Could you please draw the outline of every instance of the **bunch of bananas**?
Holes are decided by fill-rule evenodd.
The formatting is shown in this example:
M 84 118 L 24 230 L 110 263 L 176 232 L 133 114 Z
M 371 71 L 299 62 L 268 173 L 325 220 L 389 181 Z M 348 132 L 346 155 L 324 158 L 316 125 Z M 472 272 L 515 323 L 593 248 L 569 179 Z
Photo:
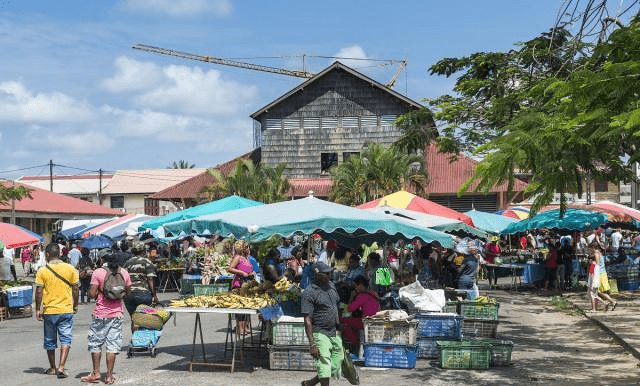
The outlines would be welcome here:
M 279 281 L 275 283 L 274 287 L 278 290 L 282 290 L 285 291 L 289 289 L 292 283 L 286 277 L 282 277 Z
M 496 302 L 496 300 L 497 299 L 486 296 L 479 296 L 474 299 L 475 302 L 480 303 L 484 303 L 495 304 Z
M 220 293 L 218 294 L 197 296 L 180 300 L 172 300 L 169 304 L 170 307 L 182 307 L 205 308 L 244 308 L 257 309 L 266 307 L 274 304 L 277 302 L 266 294 L 250 297 L 244 296 L 234 293 Z

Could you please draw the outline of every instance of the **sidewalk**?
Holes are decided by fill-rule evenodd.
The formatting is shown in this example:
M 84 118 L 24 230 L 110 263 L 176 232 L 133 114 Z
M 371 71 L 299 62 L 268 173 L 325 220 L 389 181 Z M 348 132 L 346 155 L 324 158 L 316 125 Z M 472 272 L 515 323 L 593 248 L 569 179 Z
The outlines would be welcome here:
M 591 312 L 591 303 L 586 293 L 569 293 L 562 295 L 575 306 L 584 312 L 585 317 L 598 324 L 606 331 L 610 333 L 612 337 L 635 357 L 640 360 L 640 292 L 629 292 L 624 291 L 613 297 L 619 303 L 614 311 L 607 311 Z

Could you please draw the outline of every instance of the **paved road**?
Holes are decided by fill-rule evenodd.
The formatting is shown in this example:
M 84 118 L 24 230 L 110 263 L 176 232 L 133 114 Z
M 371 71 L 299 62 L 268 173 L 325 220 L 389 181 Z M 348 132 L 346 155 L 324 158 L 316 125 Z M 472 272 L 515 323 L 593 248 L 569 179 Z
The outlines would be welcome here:
M 498 333 L 514 341 L 513 366 L 482 371 L 440 369 L 435 361 L 419 360 L 417 369 L 407 370 L 396 369 L 378 370 L 360 368 L 361 385 L 395 384 L 405 385 L 629 385 L 637 383 L 638 361 L 590 320 L 578 314 L 558 310 L 549 303 L 551 296 L 530 292 L 511 293 L 494 290 L 491 295 L 499 299 L 501 320 Z M 123 354 L 117 358 L 115 375 L 117 384 L 156 385 L 207 385 L 213 382 L 218 385 L 300 385 L 300 380 L 314 376 L 311 372 L 267 371 L 268 357 L 266 353 L 247 354 L 246 364 L 233 374 L 223 369 L 196 368 L 194 372 L 187 372 L 184 367 L 191 352 L 194 316 L 179 315 L 174 326 L 173 319 L 165 326 L 164 334 L 159 343 L 159 354 L 155 359 L 143 354 L 129 359 Z M 34 319 L 18 319 L 0 322 L 0 385 L 34 385 L 44 381 L 50 384 L 81 384 L 78 378 L 90 372 L 90 358 L 86 348 L 86 335 L 92 305 L 85 305 L 80 308 L 75 325 L 75 338 L 67 366 L 71 375 L 70 379 L 62 380 L 40 374 L 47 366 L 46 356 L 42 348 L 42 324 Z M 206 315 L 203 319 L 207 352 L 222 358 L 225 333 L 226 315 Z M 347 380 L 339 380 L 331 384 L 348 385 Z M 176 294 L 164 294 L 161 299 L 170 298 Z M 125 332 L 125 342 L 129 341 L 129 333 Z

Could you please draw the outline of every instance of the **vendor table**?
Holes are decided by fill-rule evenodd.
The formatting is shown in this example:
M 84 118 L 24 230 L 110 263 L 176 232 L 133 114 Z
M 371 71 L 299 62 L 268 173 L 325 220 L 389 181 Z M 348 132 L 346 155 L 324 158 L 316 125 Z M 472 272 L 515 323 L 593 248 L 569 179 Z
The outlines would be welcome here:
M 177 268 L 163 268 L 157 270 L 159 282 L 159 288 L 163 293 L 169 290 L 174 290 L 181 291 L 180 278 L 184 270 L 181 266 Z
M 503 264 L 499 265 L 493 264 L 487 264 L 487 268 L 492 270 L 499 277 L 511 277 L 511 290 L 517 290 L 518 284 L 533 284 L 538 281 L 543 280 L 545 273 L 543 264 L 527 264 L 516 263 L 512 264 Z
M 182 313 L 190 313 L 195 314 L 195 319 L 191 358 L 187 365 L 187 370 L 191 372 L 194 365 L 210 366 L 214 367 L 216 366 L 229 367 L 231 373 L 235 371 L 235 359 L 237 348 L 237 344 L 240 339 L 240 334 L 237 327 L 233 333 L 232 319 L 230 315 L 256 315 L 259 311 L 252 309 L 207 308 L 171 307 L 168 307 L 164 309 L 175 314 Z M 202 330 L 201 318 L 200 314 L 213 314 L 211 313 L 226 314 L 230 314 L 227 325 L 227 337 L 225 340 L 225 358 L 227 353 L 226 345 L 230 337 L 231 349 L 232 354 L 230 360 L 216 361 L 211 361 L 207 360 Z M 202 353 L 202 362 L 195 361 L 196 339 L 199 333 Z M 244 362 L 244 355 L 243 350 L 240 350 L 241 357 L 241 361 Z

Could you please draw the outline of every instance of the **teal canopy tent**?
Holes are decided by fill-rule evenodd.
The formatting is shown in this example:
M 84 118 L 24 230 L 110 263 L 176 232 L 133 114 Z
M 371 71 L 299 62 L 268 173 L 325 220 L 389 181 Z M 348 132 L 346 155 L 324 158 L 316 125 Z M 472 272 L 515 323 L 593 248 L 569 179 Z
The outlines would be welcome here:
M 167 223 L 193 218 L 204 215 L 222 212 L 232 210 L 260 205 L 264 205 L 260 202 L 237 196 L 230 196 L 225 198 L 172 213 L 166 215 L 143 223 L 139 226 L 138 230 L 142 232 L 147 229 L 154 230 Z
M 493 234 L 499 234 L 509 225 L 518 221 L 516 219 L 496 214 L 479 211 L 475 210 L 469 211 L 464 213 L 472 218 L 475 226 L 484 231 Z
M 531 218 L 512 223 L 503 230 L 502 234 L 512 234 L 528 230 L 545 228 L 552 229 L 556 229 L 577 230 L 582 231 L 590 229 L 594 229 L 608 222 L 608 217 L 606 214 L 570 208 L 567 208 L 563 217 L 560 219 L 560 210 L 556 209 L 540 213 Z
M 177 235 L 181 233 L 191 234 L 218 233 L 225 237 L 232 235 L 253 242 L 265 240 L 273 235 L 290 236 L 296 233 L 309 234 L 317 233 L 326 239 L 335 239 L 342 245 L 355 248 L 363 243 L 368 243 L 385 238 L 410 240 L 417 237 L 428 243 L 437 242 L 447 248 L 454 246 L 452 237 L 444 233 L 394 219 L 390 216 L 384 216 L 354 208 L 322 200 L 312 197 L 246 208 L 202 216 L 197 218 L 164 224 L 165 234 Z

